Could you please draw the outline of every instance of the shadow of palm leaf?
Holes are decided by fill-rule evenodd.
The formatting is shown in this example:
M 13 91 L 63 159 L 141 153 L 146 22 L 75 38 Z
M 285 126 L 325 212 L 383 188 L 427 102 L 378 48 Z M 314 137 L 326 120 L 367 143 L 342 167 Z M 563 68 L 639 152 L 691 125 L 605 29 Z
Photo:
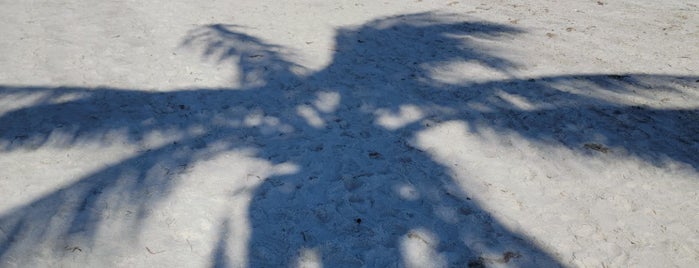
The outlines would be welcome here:
M 414 14 L 380 19 L 357 27 L 338 30 L 333 62 L 321 71 L 299 76 L 294 70 L 301 67 L 286 59 L 284 49 L 238 31 L 237 26 L 213 25 L 194 30 L 182 45 L 203 50 L 203 57 L 231 63 L 239 68 L 241 86 L 237 89 L 200 89 L 154 92 L 106 88 L 0 87 L 0 98 L 33 101 L 29 106 L 8 111 L 0 116 L 0 149 L 10 151 L 49 147 L 66 148 L 84 143 L 110 144 L 116 136 L 147 148 L 133 156 L 81 178 L 74 183 L 0 215 L 0 262 L 14 259 L 31 248 L 61 241 L 96 239 L 95 231 L 105 224 L 104 211 L 131 211 L 133 215 L 109 219 L 127 222 L 125 232 L 137 238 L 139 226 L 155 203 L 166 198 L 187 168 L 224 152 L 253 149 L 258 157 L 274 164 L 291 163 L 299 168 L 291 174 L 271 176 L 253 190 L 248 214 L 252 229 L 248 258 L 237 263 L 252 266 L 288 266 L 303 259 L 304 251 L 317 253 L 322 264 L 360 266 L 418 265 L 422 265 L 473 266 L 512 261 L 523 266 L 557 266 L 559 261 L 522 236 L 508 230 L 458 188 L 448 169 L 411 144 L 416 134 L 436 123 L 456 120 L 466 123 L 473 134 L 485 129 L 517 134 L 526 139 L 588 153 L 593 143 L 657 165 L 676 160 L 697 169 L 697 112 L 695 108 L 659 109 L 652 106 L 629 105 L 624 99 L 652 100 L 657 92 L 680 95 L 696 85 L 697 77 L 633 74 L 570 75 L 451 84 L 440 83 L 429 74 L 435 66 L 452 62 L 472 62 L 507 74 L 516 65 L 499 56 L 487 53 L 471 39 L 499 40 L 522 32 L 516 28 L 484 22 L 463 22 L 456 16 L 433 14 Z M 211 258 L 214 264 L 235 264 L 226 257 L 226 241 L 235 237 L 220 237 Z M 408 109 L 414 116 L 397 123 L 381 123 L 381 115 L 399 115 Z M 172 137 L 169 143 L 152 146 L 143 141 L 155 133 Z M 229 224 L 226 220 L 219 235 L 228 236 Z M 494 253 L 501 254 L 502 258 L 483 257 Z

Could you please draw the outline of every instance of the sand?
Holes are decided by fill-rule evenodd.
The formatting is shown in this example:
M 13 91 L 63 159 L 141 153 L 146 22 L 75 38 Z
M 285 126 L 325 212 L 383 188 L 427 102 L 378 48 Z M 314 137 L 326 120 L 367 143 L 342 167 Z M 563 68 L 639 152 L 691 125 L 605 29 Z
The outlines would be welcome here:
M 374 1 L 239 1 L 95 1 L 1 1 L 0 19 L 0 267 L 628 267 L 697 267 L 699 258 L 699 5 L 688 1 L 409 1 L 397 3 Z

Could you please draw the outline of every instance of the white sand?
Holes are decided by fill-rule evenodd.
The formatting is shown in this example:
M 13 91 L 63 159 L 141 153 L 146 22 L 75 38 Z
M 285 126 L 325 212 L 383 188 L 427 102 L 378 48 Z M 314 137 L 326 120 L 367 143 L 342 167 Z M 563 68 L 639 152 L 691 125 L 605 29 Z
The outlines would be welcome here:
M 409 1 L 398 3 L 375 1 L 243 1 L 26 1 L 1 1 L 0 17 L 0 267 L 467 267 L 699 267 L 699 4 L 690 1 Z

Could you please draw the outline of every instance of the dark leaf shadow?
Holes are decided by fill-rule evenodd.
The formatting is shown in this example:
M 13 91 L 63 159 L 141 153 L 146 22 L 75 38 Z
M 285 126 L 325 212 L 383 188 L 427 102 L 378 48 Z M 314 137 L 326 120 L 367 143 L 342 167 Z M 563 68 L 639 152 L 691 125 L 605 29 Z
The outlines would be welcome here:
M 220 268 L 231 267 L 232 265 L 229 260 L 228 255 L 227 242 L 230 232 L 229 220 L 225 219 L 221 225 L 221 229 L 218 235 L 218 240 L 213 253 L 212 260 L 213 258 L 213 263 L 212 267 L 216 268 Z

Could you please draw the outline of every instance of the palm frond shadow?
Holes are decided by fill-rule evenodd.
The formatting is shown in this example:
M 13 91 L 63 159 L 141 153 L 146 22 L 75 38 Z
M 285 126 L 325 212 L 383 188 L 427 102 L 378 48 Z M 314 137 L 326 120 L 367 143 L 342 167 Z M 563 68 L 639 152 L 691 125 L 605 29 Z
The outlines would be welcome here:
M 449 266 L 483 265 L 495 261 L 512 261 L 524 266 L 560 266 L 559 261 L 522 235 L 510 231 L 462 192 L 447 168 L 409 144 L 415 134 L 428 128 L 426 122 L 462 121 L 476 134 L 482 129 L 517 134 L 529 140 L 589 153 L 584 144 L 595 142 L 658 166 L 672 160 L 699 169 L 697 109 L 663 109 L 625 104 L 607 96 L 649 98 L 658 91 L 681 93 L 696 86 L 697 77 L 638 74 L 567 75 L 447 85 L 434 80 L 428 73 L 431 67 L 450 62 L 469 61 L 506 73 L 518 66 L 503 57 L 487 53 L 469 40 L 480 39 L 501 40 L 524 32 L 512 27 L 484 22 L 465 22 L 453 15 L 422 13 L 378 19 L 358 27 L 341 29 L 337 31 L 334 61 L 324 69 L 307 75 L 298 75 L 292 70 L 302 67 L 285 58 L 285 49 L 240 32 L 238 26 L 211 25 L 194 30 L 182 45 L 202 50 L 202 57 L 236 65 L 240 70 L 240 89 L 194 89 L 159 92 L 105 88 L 0 86 L 0 98 L 34 98 L 33 104 L 0 115 L 0 151 L 31 150 L 46 147 L 66 148 L 86 143 L 110 144 L 115 136 L 137 145 L 154 132 L 174 136 L 174 142 L 154 147 L 77 180 L 77 181 L 0 216 L 0 263 L 18 259 L 21 253 L 49 241 L 83 240 L 89 246 L 96 238 L 95 231 L 105 223 L 104 211 L 132 211 L 133 215 L 121 217 L 133 237 L 139 237 L 139 227 L 155 203 L 164 200 L 182 177 L 180 171 L 224 152 L 254 148 L 258 157 L 274 164 L 293 163 L 300 168 L 295 173 L 267 178 L 254 191 L 248 214 L 252 233 L 249 242 L 247 266 L 292 266 L 302 250 L 315 250 L 326 265 L 379 266 L 411 262 L 404 247 L 406 237 L 418 237 L 434 251 L 431 261 Z M 391 129 L 377 123 L 377 111 L 399 114 L 407 105 L 422 110 L 422 117 Z M 211 260 L 215 264 L 232 264 L 226 255 L 229 223 L 225 220 Z M 415 189 L 414 199 L 401 196 L 395 189 L 405 186 Z M 498 252 L 508 257 L 496 260 L 481 257 L 486 253 Z M 449 220 L 435 214 L 437 210 L 455 212 Z

